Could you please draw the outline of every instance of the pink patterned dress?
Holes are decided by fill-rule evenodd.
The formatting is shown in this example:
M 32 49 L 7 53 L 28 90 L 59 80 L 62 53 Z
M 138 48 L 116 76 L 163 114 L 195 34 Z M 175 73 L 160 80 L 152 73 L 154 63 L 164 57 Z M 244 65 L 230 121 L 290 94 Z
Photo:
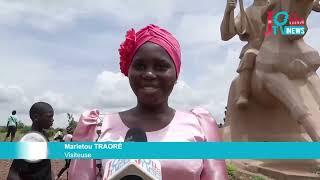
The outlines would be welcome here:
M 157 131 L 146 132 L 148 141 L 151 142 L 197 142 L 220 141 L 218 130 L 216 123 L 209 113 L 205 110 L 197 107 L 190 112 L 176 111 L 173 120 L 165 127 Z M 227 180 L 226 165 L 224 160 L 206 159 L 180 159 L 176 160 L 172 159 L 160 159 L 163 180 Z M 101 129 L 101 135 L 99 139 L 100 142 L 109 141 L 124 141 L 124 138 L 129 128 L 122 121 L 118 113 L 105 115 Z M 94 141 L 97 137 L 96 133 L 97 121 L 99 115 L 99 111 L 92 111 L 83 114 L 81 117 L 77 127 L 73 136 L 73 141 Z M 69 180 L 97 180 L 95 160 L 72 160 L 69 170 Z M 102 169 L 108 169 L 108 159 L 102 161 Z

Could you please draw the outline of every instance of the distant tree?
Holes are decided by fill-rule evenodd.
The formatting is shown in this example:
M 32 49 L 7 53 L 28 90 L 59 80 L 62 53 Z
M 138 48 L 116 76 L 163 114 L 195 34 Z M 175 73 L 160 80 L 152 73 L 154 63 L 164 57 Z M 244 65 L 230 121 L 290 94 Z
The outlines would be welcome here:
M 24 127 L 19 129 L 19 131 L 23 134 L 30 132 L 32 130 L 31 126 L 24 125 Z
M 17 123 L 17 128 L 20 129 L 24 128 L 26 126 L 24 124 L 20 119 Z
M 73 114 L 69 113 L 67 113 L 68 123 L 68 127 L 66 128 L 70 128 L 74 130 L 76 128 L 77 124 L 77 123 L 74 119 Z

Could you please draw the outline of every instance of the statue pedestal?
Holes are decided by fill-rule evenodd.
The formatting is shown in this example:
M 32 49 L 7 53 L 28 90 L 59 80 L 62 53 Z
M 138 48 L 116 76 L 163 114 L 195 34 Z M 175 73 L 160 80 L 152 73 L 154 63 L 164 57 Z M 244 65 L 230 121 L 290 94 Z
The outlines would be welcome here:
M 224 141 L 265 142 L 269 142 L 290 141 L 294 142 L 303 141 L 311 141 L 310 137 L 305 132 L 303 128 L 295 121 L 290 117 L 289 113 L 281 103 L 273 104 L 269 107 L 266 107 L 257 102 L 254 98 L 249 99 L 248 109 L 244 110 L 239 110 L 235 104 L 239 95 L 237 91 L 237 79 L 233 81 L 230 89 L 228 103 L 226 119 L 226 124 L 223 130 L 223 135 Z M 320 179 L 320 176 L 315 173 L 319 170 L 320 164 L 318 161 L 314 160 L 232 160 L 233 164 L 240 168 L 250 172 L 262 174 L 271 178 L 277 179 L 288 179 L 292 180 L 299 179 Z M 296 84 L 301 91 L 301 95 L 306 102 L 307 106 L 311 110 L 313 115 L 320 117 L 319 108 L 308 88 L 306 84 L 297 81 Z
M 264 161 L 254 160 L 232 160 L 231 163 L 237 167 L 243 170 L 248 171 L 252 173 L 261 174 L 270 178 L 270 179 L 281 180 L 319 180 L 320 176 L 316 173 L 319 172 L 319 162 L 315 160 L 283 160 L 279 161 L 275 160 Z
M 270 141 L 274 142 L 281 141 L 311 141 L 310 137 L 305 132 L 299 123 L 291 118 L 287 109 L 279 102 L 272 102 L 266 106 L 259 103 L 255 97 L 260 95 L 254 93 L 253 91 L 254 97 L 250 97 L 247 109 L 243 110 L 238 109 L 236 105 L 236 101 L 239 96 L 238 90 L 237 78 L 232 83 L 229 93 L 227 109 L 225 131 L 229 134 L 224 134 L 230 139 L 224 139 L 227 141 L 253 141 L 266 142 Z M 299 88 L 301 96 L 304 102 L 300 102 L 305 104 L 313 116 L 320 118 L 319 106 L 315 99 L 316 99 L 308 88 L 308 84 L 303 82 L 302 80 L 292 81 Z M 263 94 L 261 94 L 259 100 L 264 99 Z

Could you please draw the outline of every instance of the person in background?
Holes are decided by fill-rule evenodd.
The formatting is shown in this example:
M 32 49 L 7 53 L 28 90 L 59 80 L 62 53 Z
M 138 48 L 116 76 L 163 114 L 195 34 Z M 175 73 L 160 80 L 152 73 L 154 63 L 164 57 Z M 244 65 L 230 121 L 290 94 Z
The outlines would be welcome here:
M 71 142 L 72 140 L 73 129 L 71 127 L 67 127 L 67 134 L 65 135 L 64 136 L 62 140 L 62 142 Z M 60 170 L 58 174 L 55 178 L 55 180 L 58 180 L 65 171 L 66 170 L 68 169 L 70 165 L 71 159 L 65 159 L 65 166 Z M 67 179 L 68 177 L 68 170 L 67 172 Z
M 38 162 L 28 162 L 22 159 L 15 159 L 12 163 L 6 180 L 52 180 L 51 163 L 49 159 L 45 159 Z M 47 133 L 43 130 L 51 128 L 53 124 L 54 111 L 51 105 L 45 102 L 38 102 L 33 104 L 29 112 L 30 117 L 32 121 L 32 131 L 40 133 L 42 135 L 49 141 Z
M 10 143 L 11 142 L 14 140 L 17 129 L 18 124 L 17 126 L 18 120 L 16 114 L 16 110 L 13 110 L 11 114 L 8 118 L 7 125 L 7 133 L 5 139 L 4 137 L 4 141 L 7 141 L 7 138 L 11 135 Z
M 63 131 L 60 127 L 55 135 L 54 134 L 53 140 L 56 141 L 62 142 L 60 141 L 62 141 L 64 136 L 63 135 Z
M 146 132 L 148 142 L 201 142 L 220 141 L 220 137 L 217 124 L 208 111 L 201 108 L 196 108 L 190 111 L 183 111 L 177 110 L 169 106 L 168 101 L 170 95 L 179 77 L 181 61 L 180 45 L 174 36 L 164 29 L 151 24 L 136 32 L 132 29 L 127 32 L 126 39 L 120 46 L 119 52 L 120 56 L 120 69 L 123 74 L 128 77 L 131 88 L 136 96 L 137 102 L 136 106 L 128 110 L 116 113 L 112 113 L 105 115 L 102 123 L 100 136 L 98 141 L 103 142 L 107 142 L 124 141 L 127 131 L 131 128 L 139 128 Z M 171 160 L 161 160 L 162 176 L 163 180 L 226 180 L 227 177 L 225 160 L 207 159 L 173 159 Z M 99 124 L 99 110 L 94 110 L 83 113 L 80 119 L 73 135 L 73 141 L 95 141 L 98 136 L 97 131 Z M 69 169 L 69 180 L 94 180 L 98 179 L 97 174 L 97 160 L 72 160 Z M 110 160 L 102 159 L 102 171 L 103 179 L 107 179 Z
M 66 142 L 71 142 L 72 140 L 72 136 L 74 129 L 73 131 L 72 127 L 67 127 L 66 132 L 67 130 L 67 134 L 63 136 L 63 141 Z

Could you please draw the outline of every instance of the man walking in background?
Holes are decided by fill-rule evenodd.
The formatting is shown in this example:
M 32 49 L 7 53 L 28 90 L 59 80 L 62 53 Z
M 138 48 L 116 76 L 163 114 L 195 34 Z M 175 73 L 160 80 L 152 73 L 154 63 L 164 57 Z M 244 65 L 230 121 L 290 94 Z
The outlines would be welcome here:
M 17 119 L 16 112 L 17 111 L 13 110 L 11 115 L 8 117 L 7 128 L 7 134 L 4 140 L 5 142 L 10 135 L 11 135 L 11 137 L 10 141 L 12 142 L 14 140 L 16 131 L 17 131 L 17 124 L 18 120 Z

